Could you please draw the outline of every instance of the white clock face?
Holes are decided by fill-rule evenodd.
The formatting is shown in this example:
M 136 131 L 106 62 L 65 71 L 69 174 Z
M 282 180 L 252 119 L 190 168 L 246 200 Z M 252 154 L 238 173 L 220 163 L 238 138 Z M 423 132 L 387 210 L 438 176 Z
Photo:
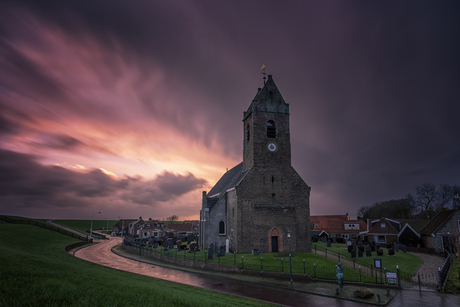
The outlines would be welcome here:
M 275 143 L 269 143 L 268 145 L 268 149 L 272 152 L 276 151 L 277 147 Z

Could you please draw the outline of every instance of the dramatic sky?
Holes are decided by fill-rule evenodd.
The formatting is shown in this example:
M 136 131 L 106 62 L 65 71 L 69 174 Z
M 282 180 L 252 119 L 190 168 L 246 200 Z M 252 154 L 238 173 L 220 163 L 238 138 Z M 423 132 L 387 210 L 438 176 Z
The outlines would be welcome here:
M 242 161 L 243 130 L 242 116 L 263 83 L 260 67 L 263 61 L 290 108 L 292 160 L 293 166 L 311 188 L 311 214 L 351 214 L 354 218 L 359 207 L 380 201 L 401 198 L 424 182 L 460 184 L 460 3 L 456 1 L 187 1 L 13 1 L 3 0 L 0 4 L 0 214 L 45 218 L 89 219 L 94 212 L 103 212 L 96 218 L 139 217 L 163 218 L 176 214 L 182 219 L 198 218 L 203 189 L 208 191 L 226 170 Z

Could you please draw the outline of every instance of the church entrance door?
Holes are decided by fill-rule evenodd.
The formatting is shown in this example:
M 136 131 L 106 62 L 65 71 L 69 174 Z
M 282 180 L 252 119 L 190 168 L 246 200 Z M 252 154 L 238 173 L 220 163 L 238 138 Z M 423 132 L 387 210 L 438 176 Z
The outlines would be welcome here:
M 278 237 L 276 236 L 272 236 L 271 240 L 272 248 L 272 252 L 278 252 Z

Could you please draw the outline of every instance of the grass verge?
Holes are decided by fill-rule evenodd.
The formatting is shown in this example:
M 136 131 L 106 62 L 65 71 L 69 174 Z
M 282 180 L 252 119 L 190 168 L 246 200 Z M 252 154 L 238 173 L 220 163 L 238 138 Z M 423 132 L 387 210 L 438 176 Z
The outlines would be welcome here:
M 74 257 L 64 252 L 63 247 L 79 240 L 48 230 L 29 225 L 15 224 L 0 222 L 0 229 L 0 276 L 0 306 L 132 306 L 149 304 L 175 306 L 233 306 L 237 305 L 254 306 L 267 306 L 268 304 L 238 297 L 155 279 L 130 273 L 122 272 L 99 266 Z

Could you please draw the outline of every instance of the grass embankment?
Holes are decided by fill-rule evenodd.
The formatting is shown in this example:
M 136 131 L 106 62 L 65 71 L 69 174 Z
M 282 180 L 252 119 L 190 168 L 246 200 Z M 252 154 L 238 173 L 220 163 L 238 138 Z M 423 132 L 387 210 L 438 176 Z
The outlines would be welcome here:
M 460 294 L 460 271 L 458 261 L 459 260 L 455 259 L 450 270 L 445 287 L 444 291 L 448 293 L 456 294 Z
M 404 254 L 402 251 L 396 252 L 394 256 L 388 256 L 388 252 L 386 248 L 382 248 L 383 250 L 383 255 L 378 257 L 377 252 L 371 252 L 372 256 L 370 257 L 359 257 L 354 259 L 369 266 L 374 264 L 374 258 L 381 258 L 382 266 L 388 271 L 396 272 L 396 266 L 398 265 L 401 272 L 407 275 L 414 275 L 423 262 L 420 256 L 408 252 Z M 331 252 L 344 256 L 351 257 L 351 255 L 347 250 L 347 245 L 343 243 L 332 243 L 331 247 L 327 247 L 327 243 L 320 242 L 312 243 L 312 250 L 314 253 L 314 245 L 316 245 L 323 250 L 326 249 Z M 331 256 L 331 258 L 336 256 Z
M 141 306 L 152 304 L 160 306 L 233 306 L 237 305 L 252 306 L 267 306 L 267 304 L 220 293 L 168 282 L 130 273 L 122 272 L 104 267 L 78 259 L 64 252 L 63 247 L 79 240 L 58 233 L 30 225 L 12 224 L 0 221 L 0 287 L 0 306 Z
M 62 226 L 79 232 L 86 235 L 86 231 L 91 229 L 91 220 L 52 220 L 53 223 L 57 224 Z M 117 222 L 117 220 L 93 220 L 93 226 L 92 228 L 94 232 L 96 230 L 100 232 L 100 230 L 104 229 L 104 233 L 107 228 L 107 224 L 109 225 L 108 229 L 111 229 Z

